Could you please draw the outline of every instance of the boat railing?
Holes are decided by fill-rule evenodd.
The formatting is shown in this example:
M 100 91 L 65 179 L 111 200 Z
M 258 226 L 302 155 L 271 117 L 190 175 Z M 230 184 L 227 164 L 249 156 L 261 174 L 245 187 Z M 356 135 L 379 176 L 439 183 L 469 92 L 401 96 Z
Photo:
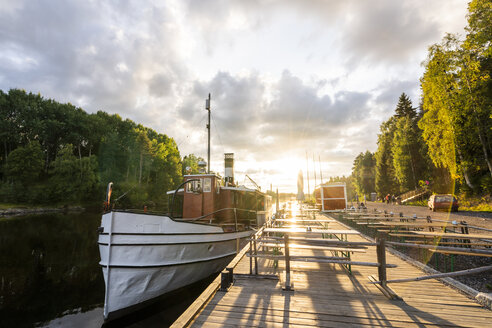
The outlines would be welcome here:
M 187 218 L 177 219 L 173 218 L 173 220 L 177 221 L 186 222 L 192 222 L 201 221 L 206 219 L 218 213 L 228 211 L 233 211 L 234 215 L 235 232 L 236 231 L 238 231 L 238 225 L 243 223 L 239 222 L 238 221 L 238 212 L 244 212 L 255 213 L 258 211 L 245 209 L 235 208 L 223 208 L 218 210 L 217 210 L 199 217 L 193 218 Z M 211 218 L 209 222 L 211 225 L 213 218 Z

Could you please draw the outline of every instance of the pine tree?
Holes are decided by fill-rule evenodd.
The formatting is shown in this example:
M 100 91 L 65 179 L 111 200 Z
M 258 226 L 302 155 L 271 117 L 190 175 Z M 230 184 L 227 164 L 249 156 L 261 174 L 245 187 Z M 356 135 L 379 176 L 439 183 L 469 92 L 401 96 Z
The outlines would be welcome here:
M 395 112 L 396 112 L 395 116 L 399 118 L 402 117 L 408 117 L 412 119 L 416 117 L 417 113 L 415 108 L 412 108 L 412 104 L 408 96 L 404 93 L 403 92 L 399 98 L 399 99 Z

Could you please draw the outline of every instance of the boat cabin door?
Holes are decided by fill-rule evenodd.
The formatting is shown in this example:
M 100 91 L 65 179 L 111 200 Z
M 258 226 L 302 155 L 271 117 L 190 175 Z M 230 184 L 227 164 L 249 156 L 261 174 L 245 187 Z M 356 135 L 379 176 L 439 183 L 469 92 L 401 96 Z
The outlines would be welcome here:
M 184 189 L 183 208 L 183 218 L 186 219 L 196 218 L 204 216 L 214 212 L 215 208 L 215 200 L 217 193 L 216 181 L 217 177 L 213 174 L 199 174 L 195 175 L 187 175 L 184 177 L 185 181 L 190 180 L 195 180 L 186 184 Z M 203 219 L 211 219 L 213 215 L 211 215 Z

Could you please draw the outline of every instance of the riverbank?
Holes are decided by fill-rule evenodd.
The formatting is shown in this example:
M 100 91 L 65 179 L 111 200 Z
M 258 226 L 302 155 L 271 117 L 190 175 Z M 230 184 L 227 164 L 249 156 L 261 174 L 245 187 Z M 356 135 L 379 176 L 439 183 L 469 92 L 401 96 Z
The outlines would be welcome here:
M 48 207 L 23 207 L 21 206 L 17 207 L 11 206 L 13 207 L 7 207 L 3 204 L 0 208 L 0 217 L 16 216 L 21 215 L 35 214 L 54 213 L 78 212 L 86 210 L 86 208 L 81 206 L 70 206 Z

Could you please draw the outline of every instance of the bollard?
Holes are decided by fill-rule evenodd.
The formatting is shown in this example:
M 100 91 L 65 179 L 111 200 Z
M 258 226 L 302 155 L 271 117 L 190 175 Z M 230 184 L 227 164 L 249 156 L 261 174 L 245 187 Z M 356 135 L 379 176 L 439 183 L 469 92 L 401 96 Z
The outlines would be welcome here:
M 230 286 L 230 275 L 228 271 L 224 271 L 222 272 L 221 273 L 221 280 L 220 291 L 222 291 L 226 292 Z

